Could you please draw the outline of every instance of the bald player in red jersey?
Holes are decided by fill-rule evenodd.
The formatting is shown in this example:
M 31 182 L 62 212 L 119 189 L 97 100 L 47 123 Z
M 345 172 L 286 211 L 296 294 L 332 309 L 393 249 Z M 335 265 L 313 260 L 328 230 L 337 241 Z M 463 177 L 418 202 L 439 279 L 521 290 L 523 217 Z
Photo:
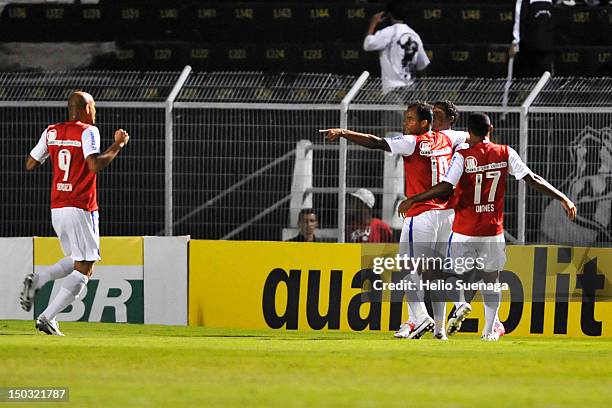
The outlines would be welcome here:
M 535 189 L 560 201 L 570 219 L 575 219 L 576 207 L 569 198 L 530 170 L 510 146 L 493 143 L 489 140 L 493 127 L 488 116 L 483 113 L 473 113 L 468 120 L 469 142 L 461 146 L 453 156 L 449 169 L 439 184 L 422 193 L 408 198 L 406 208 L 410 208 L 418 203 L 436 198 L 448 198 L 452 193 L 455 186 L 456 203 L 454 207 L 455 216 L 448 245 L 448 256 L 453 259 L 479 258 L 483 260 L 483 280 L 487 283 L 498 283 L 499 272 L 504 266 L 506 260 L 503 230 L 503 213 L 506 179 L 508 174 L 514 175 L 517 180 L 523 180 Z M 498 340 L 494 327 L 495 318 L 500 304 L 501 293 L 493 289 L 481 291 L 485 308 L 485 323 L 482 338 L 488 341 Z M 460 328 L 462 322 L 471 310 L 471 306 L 465 302 L 461 295 L 453 298 L 456 308 L 455 316 L 449 320 L 448 334 L 452 334 Z
M 96 174 L 107 166 L 129 141 L 129 134 L 121 128 L 114 133 L 114 142 L 104 153 L 100 153 L 100 133 L 95 125 L 96 111 L 94 98 L 86 92 L 74 92 L 68 99 L 69 121 L 50 125 L 43 132 L 38 143 L 27 158 L 26 170 L 33 170 L 50 158 L 53 170 L 53 177 L 51 191 L 51 214 L 53 227 L 60 241 L 65 258 L 45 270 L 26 276 L 21 295 L 21 307 L 28 312 L 31 308 L 36 292 L 47 282 L 65 277 L 62 287 L 57 295 L 36 320 L 36 328 L 46 334 L 63 336 L 55 317 L 78 297 L 85 287 L 93 271 L 93 264 L 100 259 L 99 244 L 99 228 L 96 183 Z
M 431 130 L 433 115 L 431 106 L 423 103 L 413 103 L 406 108 L 404 119 L 404 134 L 395 137 L 383 138 L 374 135 L 360 133 L 344 129 L 327 129 L 327 139 L 334 140 L 343 137 L 364 147 L 386 151 L 403 156 L 405 179 L 405 195 L 409 196 L 422 192 L 437 184 L 447 168 L 453 153 L 453 148 L 465 141 L 466 136 L 459 132 L 448 134 Z M 400 239 L 400 255 L 406 255 L 410 257 L 427 257 L 445 253 L 453 216 L 453 210 L 447 208 L 447 199 L 434 198 L 418 204 L 410 209 L 404 222 Z M 409 276 L 417 289 L 408 293 L 409 319 L 394 336 L 401 338 L 419 338 L 428 330 L 432 329 L 435 324 L 435 337 L 444 340 L 445 302 L 432 302 L 435 322 L 428 314 L 423 301 L 423 292 L 420 286 L 420 276 L 414 272 Z

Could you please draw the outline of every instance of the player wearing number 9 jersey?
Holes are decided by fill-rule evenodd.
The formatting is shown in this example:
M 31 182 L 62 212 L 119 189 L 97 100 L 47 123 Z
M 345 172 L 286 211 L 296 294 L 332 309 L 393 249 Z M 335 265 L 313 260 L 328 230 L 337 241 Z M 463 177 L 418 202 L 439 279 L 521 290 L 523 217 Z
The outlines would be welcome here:
M 53 169 L 53 178 L 51 192 L 51 209 L 70 207 L 74 207 L 90 212 L 98 211 L 96 187 L 96 174 L 88 169 L 86 159 L 89 155 L 100 153 L 100 135 L 98 127 L 78 121 L 50 125 L 43 133 L 38 144 L 32 151 L 30 155 L 40 162 L 50 156 Z
M 48 158 L 52 161 L 53 174 L 51 193 L 51 215 L 53 227 L 60 241 L 65 257 L 57 263 L 41 271 L 26 276 L 21 295 L 21 307 L 28 312 L 31 308 L 36 292 L 47 282 L 65 277 L 62 287 L 56 296 L 36 320 L 36 328 L 48 334 L 63 336 L 55 319 L 56 315 L 73 302 L 84 289 L 93 271 L 94 262 L 100 260 L 99 241 L 98 207 L 96 189 L 96 173 L 106 167 L 117 155 L 129 139 L 127 132 L 122 129 L 117 130 L 114 135 L 115 141 L 104 153 L 100 154 L 100 135 L 95 123 L 96 110 L 93 98 L 85 92 L 74 92 L 68 99 L 69 121 L 48 126 L 42 134 L 38 143 L 30 153 L 26 162 L 26 170 L 34 170 Z
M 514 175 L 516 179 L 522 180 L 539 191 L 560 201 L 564 207 L 569 218 L 573 220 L 576 215 L 576 207 L 567 197 L 539 176 L 531 172 L 515 151 L 510 146 L 493 143 L 489 140 L 493 127 L 488 116 L 483 113 L 471 114 L 468 120 L 469 143 L 459 147 L 453 157 L 447 172 L 442 178 L 440 183 L 424 192 L 408 198 L 406 208 L 412 208 L 414 204 L 437 198 L 449 198 L 455 185 L 455 216 L 448 244 L 447 256 L 454 260 L 454 265 L 459 265 L 459 258 L 464 265 L 466 259 L 481 259 L 483 267 L 483 280 L 488 283 L 498 283 L 499 272 L 504 266 L 506 260 L 503 230 L 503 213 L 506 179 L 508 174 Z M 483 332 L 483 340 L 498 340 L 493 329 L 500 301 L 501 292 L 493 290 L 482 290 L 485 309 L 485 324 Z M 455 316 L 449 320 L 449 334 L 454 333 L 472 308 L 465 302 L 461 292 L 452 295 L 456 308 Z M 447 281 L 456 282 L 457 275 Z M 455 274 L 461 274 L 461 270 L 455 268 Z
M 344 129 L 327 129 L 327 139 L 334 140 L 341 137 L 368 148 L 382 150 L 402 156 L 404 164 L 405 192 L 407 196 L 418 194 L 437 184 L 447 168 L 453 153 L 453 148 L 465 141 L 467 134 L 463 132 L 431 130 L 433 119 L 432 106 L 418 102 L 408 106 L 405 112 L 403 128 L 404 134 L 395 137 L 381 138 L 374 135 L 359 133 Z M 431 198 L 410 209 L 406 214 L 400 239 L 400 254 L 412 257 L 427 257 L 444 254 L 453 219 L 453 210 L 447 208 L 448 199 Z M 434 327 L 434 321 L 428 314 L 424 303 L 419 274 L 413 273 L 407 277 L 414 283 L 415 290 L 408 293 L 409 321 L 396 333 L 396 337 L 419 338 L 428 330 Z M 436 334 L 443 335 L 443 324 L 446 318 L 444 305 L 442 301 L 433 306 L 436 330 Z

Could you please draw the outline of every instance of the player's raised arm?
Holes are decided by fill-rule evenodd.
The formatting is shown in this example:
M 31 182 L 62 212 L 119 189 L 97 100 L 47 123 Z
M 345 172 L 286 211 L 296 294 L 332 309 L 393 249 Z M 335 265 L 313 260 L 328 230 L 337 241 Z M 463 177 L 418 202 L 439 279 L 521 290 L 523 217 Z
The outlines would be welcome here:
M 563 206 L 566 213 L 570 220 L 574 220 L 577 212 L 574 203 L 564 194 L 551 185 L 550 183 L 540 176 L 532 172 L 522 160 L 516 151 L 509 147 L 508 149 L 509 153 L 508 162 L 509 170 L 510 174 L 513 174 L 517 179 L 525 181 L 529 185 L 542 193 L 560 201 Z
M 321 133 L 326 133 L 326 138 L 331 141 L 334 141 L 341 137 L 342 137 L 352 142 L 367 148 L 391 152 L 391 148 L 385 139 L 379 137 L 371 134 L 366 134 L 352 131 L 347 129 L 337 128 L 320 130 Z
M 576 219 L 577 210 L 575 205 L 568 197 L 553 186 L 546 180 L 537 174 L 531 173 L 521 179 L 530 186 L 544 194 L 560 201 L 569 219 L 572 220 Z
M 94 172 L 98 172 L 105 168 L 118 154 L 121 150 L 129 141 L 129 135 L 124 129 L 119 129 L 115 132 L 114 137 L 115 141 L 103 154 L 92 154 L 87 156 L 86 160 L 90 171 Z

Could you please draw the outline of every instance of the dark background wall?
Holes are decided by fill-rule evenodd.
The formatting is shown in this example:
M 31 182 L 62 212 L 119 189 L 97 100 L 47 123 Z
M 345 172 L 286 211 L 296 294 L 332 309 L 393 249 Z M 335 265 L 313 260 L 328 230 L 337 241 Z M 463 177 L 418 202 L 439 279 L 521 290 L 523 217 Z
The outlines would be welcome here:
M 364 70 L 379 74 L 377 54 L 362 51 L 362 43 L 371 15 L 384 9 L 383 2 L 348 1 L 250 1 L 246 2 L 191 0 L 102 0 L 97 4 L 10 4 L 4 8 L 0 21 L 1 70 L 77 68 L 175 70 L 189 64 L 197 70 L 260 70 L 276 72 L 331 72 L 339 74 L 357 74 Z M 507 68 L 507 47 L 512 38 L 514 0 L 472 1 L 429 0 L 425 1 L 409 1 L 410 15 L 407 21 L 421 36 L 432 61 L 429 76 L 457 76 L 505 77 Z M 603 6 L 556 6 L 553 10 L 555 30 L 555 70 L 558 75 L 595 76 L 612 75 L 612 6 Z M 80 43 L 81 47 L 67 46 L 63 42 Z M 45 58 L 49 53 L 58 55 L 54 61 Z M 40 52 L 35 44 L 42 44 L 44 52 Z M 58 65 L 57 59 L 63 60 L 64 65 Z

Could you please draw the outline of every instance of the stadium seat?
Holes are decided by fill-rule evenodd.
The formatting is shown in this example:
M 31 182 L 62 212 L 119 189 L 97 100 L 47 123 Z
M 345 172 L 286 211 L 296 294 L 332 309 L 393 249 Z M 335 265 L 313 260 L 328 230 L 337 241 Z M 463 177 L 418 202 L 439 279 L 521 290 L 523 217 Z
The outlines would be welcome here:
M 286 43 L 278 43 L 274 44 L 264 44 L 257 49 L 258 56 L 257 61 L 260 65 L 262 70 L 271 71 L 278 71 L 279 67 L 283 67 L 282 70 L 289 71 L 294 71 L 299 70 L 300 64 L 298 63 L 299 57 L 296 46 Z
M 590 49 L 591 53 L 591 59 L 593 62 L 593 69 L 591 72 L 592 75 L 597 76 L 601 76 L 612 77 L 612 49 L 609 47 L 595 47 Z
M 211 71 L 220 69 L 219 61 L 221 60 L 222 51 L 221 47 L 216 47 L 209 43 L 194 42 L 187 45 L 187 53 L 188 63 L 195 71 Z
M 338 59 L 336 57 L 336 46 L 327 44 L 315 43 L 302 45 L 298 46 L 298 56 L 299 64 L 305 72 L 333 72 L 329 70 L 334 70 L 334 66 L 338 63 Z
M 151 44 L 150 55 L 148 59 L 150 62 L 149 70 L 177 70 L 188 64 L 189 47 L 187 43 L 183 42 L 155 42 Z
M 480 66 L 483 60 L 478 58 L 476 46 L 469 44 L 458 44 L 447 49 L 448 57 L 448 61 L 447 68 L 450 76 L 479 76 L 482 67 Z
M 560 76 L 588 76 L 592 68 L 590 63 L 591 59 L 585 48 L 574 47 L 570 48 L 560 48 L 555 51 L 555 60 L 554 64 L 555 75 Z
M 454 76 L 454 73 L 448 73 L 447 66 L 449 62 L 449 47 L 445 45 L 435 44 L 425 44 L 425 49 L 428 56 L 431 62 L 430 66 L 426 70 L 428 76 Z
M 507 76 L 508 62 L 509 57 L 508 54 L 508 45 L 506 44 L 500 45 L 486 44 L 482 46 L 486 53 L 486 58 L 483 62 L 483 77 L 501 78 Z
M 6 41 L 42 41 L 44 29 L 46 25 L 46 19 L 45 14 L 46 6 L 41 4 L 9 4 L 3 9 L 2 16 L 2 38 Z
M 456 40 L 456 34 L 451 27 L 451 15 L 447 7 L 443 7 L 436 5 L 419 6 L 411 5 L 407 20 L 407 24 L 415 30 L 421 37 L 425 45 L 432 44 L 446 44 L 452 41 Z
M 488 4 L 438 5 L 428 3 L 412 6 L 408 24 L 416 30 L 426 43 L 448 44 L 459 41 L 464 42 L 480 42 L 487 41 L 493 43 L 509 43 L 511 40 L 513 20 L 513 10 L 510 5 L 500 6 Z
M 595 10 L 589 7 L 557 7 L 553 9 L 553 16 L 555 35 L 555 43 L 566 46 L 579 45 L 596 45 L 599 40 L 599 36 L 594 34 L 595 30 L 591 29 L 597 26 L 597 14 Z
M 81 30 L 80 31 L 78 37 L 81 41 L 108 41 L 113 40 L 116 34 L 113 29 L 112 20 L 113 15 L 110 8 L 99 5 L 94 4 L 90 5 L 82 5 L 75 10 L 79 17 Z
M 561 49 L 558 54 L 557 63 L 560 64 L 555 66 L 556 75 L 569 75 L 572 71 L 574 76 L 612 76 L 612 49 L 609 47 L 573 47 Z
M 149 37 L 149 24 L 151 24 L 154 17 L 153 9 L 141 3 L 127 2 L 121 2 L 108 7 L 112 17 L 114 31 L 117 39 L 124 40 L 137 40 Z
M 593 31 L 599 34 L 599 43 L 603 45 L 612 45 L 612 7 L 601 7 L 596 13 L 596 19 L 597 29 Z
M 151 63 L 151 49 L 148 44 L 141 42 L 127 42 L 118 44 L 116 53 L 111 57 L 111 61 L 113 69 L 124 70 L 137 70 L 150 65 Z

